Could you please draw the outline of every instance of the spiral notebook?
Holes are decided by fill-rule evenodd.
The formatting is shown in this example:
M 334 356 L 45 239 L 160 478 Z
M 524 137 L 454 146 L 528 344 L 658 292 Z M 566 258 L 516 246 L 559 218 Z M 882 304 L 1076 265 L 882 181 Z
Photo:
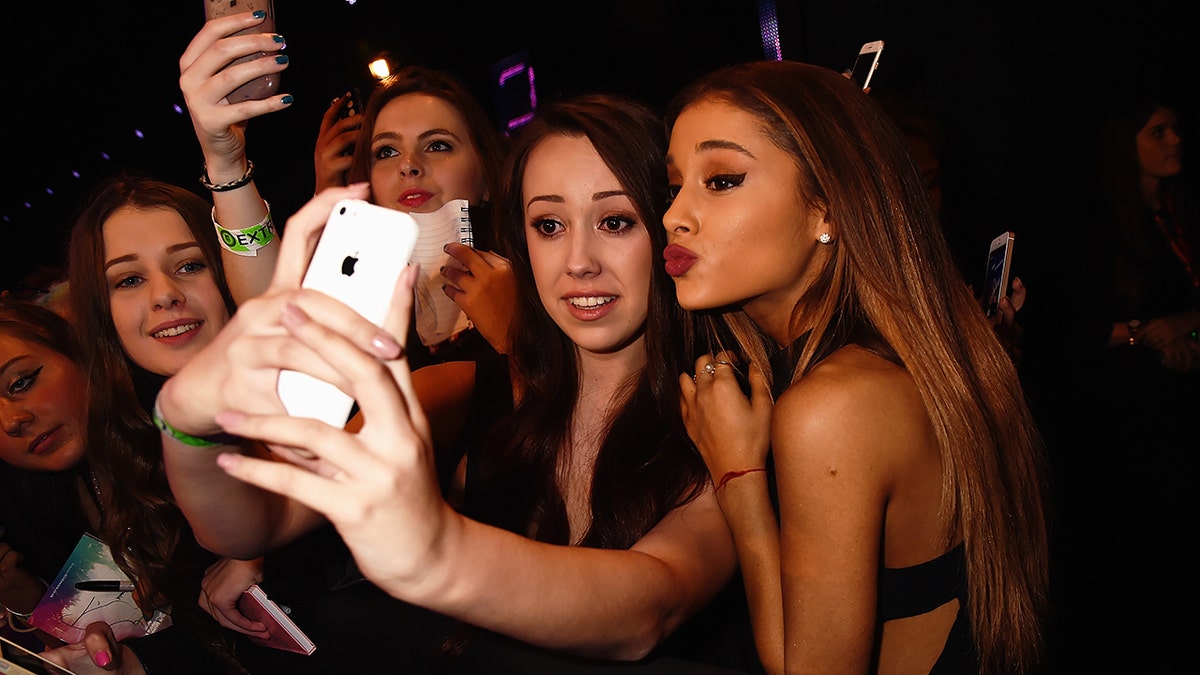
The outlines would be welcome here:
M 459 264 L 442 249 L 447 243 L 455 242 L 474 247 L 474 242 L 468 200 L 451 200 L 434 213 L 410 213 L 420 228 L 417 242 L 411 260 L 421 266 L 415 289 L 415 326 L 422 343 L 427 346 L 437 344 L 469 326 L 469 321 L 465 314 L 441 289 L 445 281 L 440 272 L 441 267 Z

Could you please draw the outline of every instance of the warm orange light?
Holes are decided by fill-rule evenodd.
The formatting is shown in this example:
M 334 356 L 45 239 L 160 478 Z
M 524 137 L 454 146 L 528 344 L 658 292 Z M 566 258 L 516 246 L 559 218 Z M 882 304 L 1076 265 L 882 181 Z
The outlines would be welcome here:
M 368 66 L 371 73 L 375 78 L 382 80 L 390 75 L 390 67 L 386 58 L 381 57 L 372 61 Z

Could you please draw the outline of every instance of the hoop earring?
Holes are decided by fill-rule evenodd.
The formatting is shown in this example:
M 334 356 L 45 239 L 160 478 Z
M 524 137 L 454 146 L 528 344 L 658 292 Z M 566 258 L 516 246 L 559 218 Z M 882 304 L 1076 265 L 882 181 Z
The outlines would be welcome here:
M 826 245 L 831 244 L 833 240 L 833 236 L 827 232 L 819 234 L 818 239 L 819 243 Z

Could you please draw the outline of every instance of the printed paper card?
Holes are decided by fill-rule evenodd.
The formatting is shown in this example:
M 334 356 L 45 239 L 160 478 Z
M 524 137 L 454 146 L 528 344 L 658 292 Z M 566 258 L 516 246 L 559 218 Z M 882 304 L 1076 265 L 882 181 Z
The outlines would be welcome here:
M 156 609 L 150 617 L 145 616 L 133 597 L 132 582 L 117 565 L 107 544 L 86 532 L 33 612 L 29 623 L 50 634 L 69 643 L 81 641 L 89 624 L 100 620 L 109 624 L 118 640 L 150 634 L 171 626 L 170 614 Z M 81 590 L 77 584 L 84 587 L 101 588 L 106 590 Z

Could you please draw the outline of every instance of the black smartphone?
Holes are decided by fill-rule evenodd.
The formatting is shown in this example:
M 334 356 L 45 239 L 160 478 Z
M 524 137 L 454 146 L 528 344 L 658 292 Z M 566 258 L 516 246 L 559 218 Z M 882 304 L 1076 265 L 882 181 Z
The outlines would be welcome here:
M 345 119 L 351 117 L 362 115 L 364 111 L 364 105 L 360 91 L 357 87 L 351 85 L 340 98 L 340 105 L 337 116 L 338 120 Z M 354 151 L 354 144 L 352 144 L 340 153 L 343 156 L 353 155 Z
M 343 119 L 357 115 L 363 114 L 363 103 L 360 91 L 357 87 L 351 86 L 339 97 L 342 101 L 338 114 L 338 119 Z
M 869 88 L 871 80 L 878 66 L 880 57 L 885 43 L 881 40 L 867 42 L 862 44 L 850 71 L 850 77 L 861 86 L 864 90 Z

